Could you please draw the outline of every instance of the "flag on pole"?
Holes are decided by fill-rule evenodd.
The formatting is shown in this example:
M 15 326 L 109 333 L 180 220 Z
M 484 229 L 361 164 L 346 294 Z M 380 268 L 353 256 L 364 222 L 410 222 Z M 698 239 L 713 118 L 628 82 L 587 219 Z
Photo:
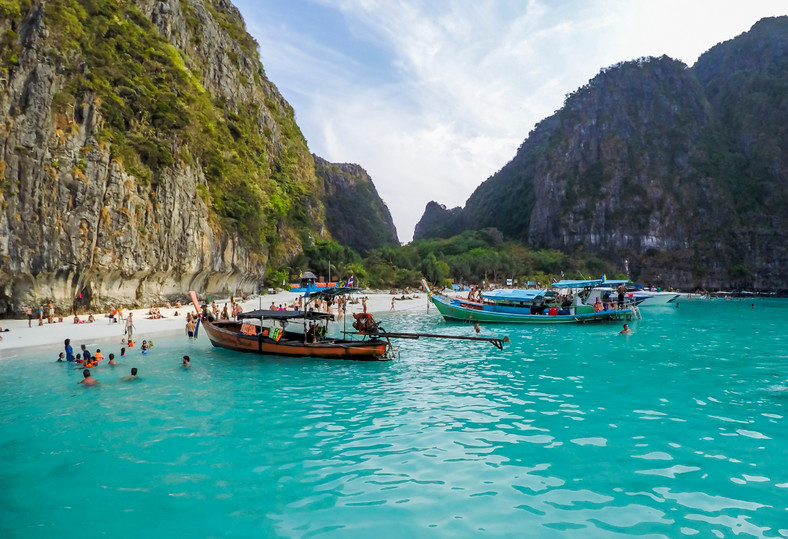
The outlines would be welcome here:
M 352 274 L 351 277 L 348 279 L 347 284 L 348 287 L 352 287 L 354 284 L 354 277 Z

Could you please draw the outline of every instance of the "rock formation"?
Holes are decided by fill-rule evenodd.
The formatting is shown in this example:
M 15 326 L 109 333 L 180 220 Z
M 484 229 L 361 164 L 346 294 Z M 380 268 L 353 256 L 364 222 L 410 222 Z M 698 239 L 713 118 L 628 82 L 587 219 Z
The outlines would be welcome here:
M 415 238 L 447 236 L 463 230 L 496 227 L 510 238 L 519 239 L 533 247 L 597 253 L 623 272 L 628 265 L 631 278 L 686 288 L 709 287 L 788 288 L 788 130 L 788 17 L 761 20 L 747 33 L 711 49 L 691 68 L 667 57 L 638 59 L 606 69 L 567 98 L 563 108 L 537 125 L 508 164 L 478 187 L 462 209 L 437 211 L 431 203 L 417 228 Z
M 354 164 L 332 164 L 317 156 L 314 156 L 317 176 L 323 181 L 321 198 L 325 205 L 327 226 L 333 238 L 341 244 L 351 247 L 362 255 L 373 249 L 389 245 L 398 245 L 397 232 L 388 208 L 380 198 L 372 180 L 364 169 Z
M 296 123 L 292 109 L 265 75 L 253 40 L 246 32 L 239 11 L 227 0 L 25 0 L 0 11 L 0 199 L 0 313 L 20 312 L 26 306 L 54 300 L 60 313 L 119 305 L 133 306 L 180 296 L 192 289 L 207 293 L 250 293 L 261 283 L 270 260 L 281 263 L 301 251 L 302 243 L 330 237 L 320 196 L 322 184 L 315 175 L 314 160 Z

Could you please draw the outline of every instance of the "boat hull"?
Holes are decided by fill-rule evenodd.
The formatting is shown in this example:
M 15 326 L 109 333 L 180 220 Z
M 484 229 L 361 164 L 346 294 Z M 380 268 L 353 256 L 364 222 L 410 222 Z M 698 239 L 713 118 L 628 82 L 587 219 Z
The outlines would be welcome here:
M 559 324 L 586 323 L 625 320 L 630 320 L 634 317 L 631 309 L 624 309 L 594 312 L 585 314 L 553 315 L 543 315 L 509 312 L 494 311 L 492 306 L 468 302 L 455 302 L 448 298 L 436 295 L 432 295 L 430 299 L 444 318 L 449 321 L 467 322 L 544 325 Z
M 240 330 L 242 324 L 233 322 L 224 322 L 214 323 L 203 320 L 202 327 L 214 346 L 235 351 L 265 355 L 271 355 L 295 357 L 309 357 L 329 359 L 364 360 L 387 360 L 388 341 L 376 338 L 363 340 L 329 339 L 313 343 L 305 342 L 303 338 L 294 338 L 294 334 L 288 332 L 279 342 L 269 338 L 243 334 Z
M 640 307 L 663 306 L 675 301 L 680 296 L 678 293 L 666 292 L 655 292 L 647 291 L 649 292 L 635 293 L 635 298 L 638 299 L 642 298 L 639 304 Z

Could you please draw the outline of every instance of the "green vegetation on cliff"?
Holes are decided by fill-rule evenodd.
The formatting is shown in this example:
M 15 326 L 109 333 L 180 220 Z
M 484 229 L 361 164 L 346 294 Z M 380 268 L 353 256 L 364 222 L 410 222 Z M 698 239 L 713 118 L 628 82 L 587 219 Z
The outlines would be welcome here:
M 311 157 L 291 110 L 268 98 L 265 102 L 227 103 L 225 99 L 211 94 L 200 83 L 199 75 L 186 68 L 183 53 L 166 41 L 132 1 L 84 0 L 49 0 L 43 7 L 45 25 L 49 31 L 48 44 L 65 81 L 52 103 L 55 115 L 72 116 L 78 122 L 87 102 L 99 104 L 103 121 L 96 135 L 98 143 L 109 143 L 112 158 L 117 159 L 125 170 L 153 188 L 167 177 L 166 172 L 169 167 L 195 166 L 204 172 L 208 188 L 202 195 L 225 227 L 235 231 L 253 247 L 263 250 L 279 242 L 281 225 L 308 233 L 316 225 L 310 221 L 310 210 L 318 205 Z M 204 4 L 225 30 L 256 58 L 253 42 L 241 24 L 208 1 Z M 266 114 L 273 117 L 281 136 L 275 152 L 270 129 L 260 127 L 261 107 L 267 107 Z M 181 0 L 188 13 L 190 4 Z
M 315 155 L 316 174 L 322 182 L 323 197 L 326 213 L 326 221 L 333 237 L 339 242 L 352 248 L 363 255 L 377 247 L 398 245 L 397 233 L 390 212 L 379 196 L 370 176 L 359 165 L 330 163 Z

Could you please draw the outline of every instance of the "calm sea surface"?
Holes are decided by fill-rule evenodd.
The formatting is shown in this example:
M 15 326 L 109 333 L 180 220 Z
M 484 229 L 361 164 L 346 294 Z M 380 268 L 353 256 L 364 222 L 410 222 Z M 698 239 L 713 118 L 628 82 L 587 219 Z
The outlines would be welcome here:
M 788 537 L 788 300 L 681 301 L 679 307 L 647 308 L 629 336 L 617 335 L 620 324 L 567 327 L 484 326 L 482 332 L 510 336 L 512 343 L 501 352 L 486 344 L 428 340 L 400 341 L 400 358 L 390 362 L 358 362 L 260 357 L 213 349 L 205 334 L 191 344 L 182 335 L 152 336 L 156 344 L 147 356 L 135 349 L 115 367 L 104 364 L 93 370 L 100 387 L 81 387 L 81 371 L 54 361 L 62 346 L 3 353 L 0 389 L 0 537 L 269 537 L 466 537 L 681 537 Z M 395 313 L 379 317 L 388 330 L 471 335 L 470 326 L 445 323 L 433 308 L 429 313 Z M 105 352 L 119 354 L 118 342 L 89 343 Z M 132 382 L 119 381 L 135 365 L 142 379 Z M 193 357 L 190 370 L 179 366 L 183 354 Z

